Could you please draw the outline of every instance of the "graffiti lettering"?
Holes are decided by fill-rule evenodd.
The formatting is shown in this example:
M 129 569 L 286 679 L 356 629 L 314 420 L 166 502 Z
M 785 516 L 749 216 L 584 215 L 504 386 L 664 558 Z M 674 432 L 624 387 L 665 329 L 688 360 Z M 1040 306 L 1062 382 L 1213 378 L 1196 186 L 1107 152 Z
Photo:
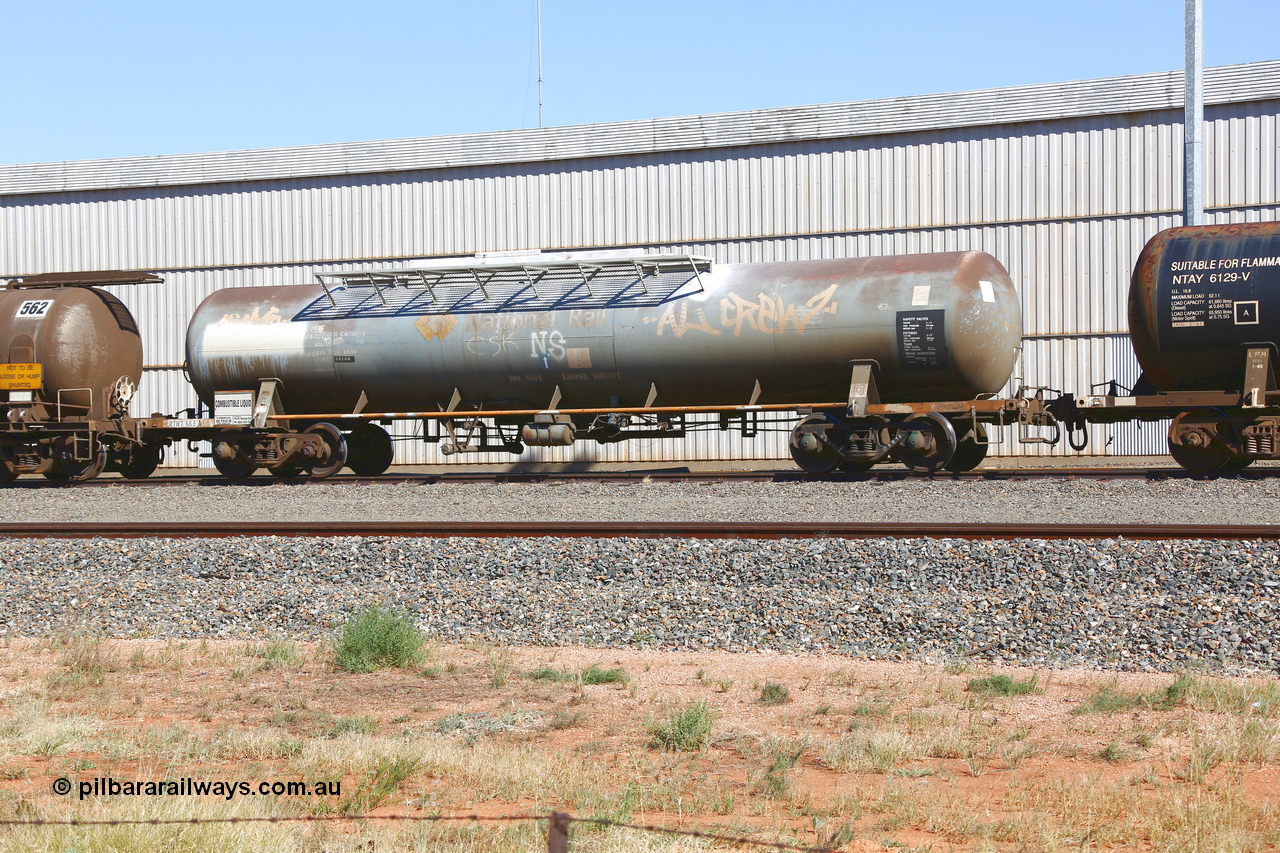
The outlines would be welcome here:
M 675 305 L 668 305 L 658 321 L 657 335 L 661 336 L 665 328 L 669 326 L 676 337 L 681 338 L 687 331 L 700 331 L 717 336 L 721 334 L 719 330 L 710 325 L 701 306 L 696 307 L 697 323 L 690 323 L 688 317 L 689 311 L 688 300 L 680 302 L 678 317 Z
M 752 329 L 759 331 L 759 325 L 756 319 L 756 314 L 759 309 L 759 304 L 752 302 L 747 302 L 735 293 L 731 293 L 728 297 L 720 300 L 721 312 L 721 325 L 726 328 L 733 327 L 733 337 L 740 337 L 742 325 L 745 321 Z M 734 313 L 730 314 L 731 308 Z
M 734 292 L 720 300 L 721 314 L 721 325 L 726 329 L 732 329 L 732 337 L 740 337 L 744 323 L 751 329 L 768 334 L 781 334 L 791 327 L 800 335 L 819 313 L 834 312 L 837 304 L 832 301 L 837 285 L 833 284 L 825 290 L 807 300 L 803 310 L 789 302 L 784 303 L 776 293 L 773 298 L 764 293 L 758 294 L 758 301 L 747 301 Z
M 228 323 L 274 324 L 283 322 L 278 306 L 273 306 L 263 314 L 260 306 L 255 306 L 251 314 L 227 313 L 215 325 Z
M 531 332 L 531 356 L 542 361 L 544 367 L 549 367 L 550 360 L 560 361 L 564 359 L 566 355 L 565 348 L 566 338 L 559 330 Z
M 480 336 L 473 336 L 467 339 L 466 344 L 468 350 L 471 354 L 479 356 L 488 355 L 496 358 L 505 354 L 509 351 L 518 350 L 521 345 L 512 332 L 507 329 L 499 333 L 488 337 Z
M 514 337 L 512 332 L 508 330 L 504 330 L 500 334 L 489 337 L 490 344 L 494 346 L 494 358 L 504 354 L 509 350 L 515 350 L 519 348 L 519 343 Z

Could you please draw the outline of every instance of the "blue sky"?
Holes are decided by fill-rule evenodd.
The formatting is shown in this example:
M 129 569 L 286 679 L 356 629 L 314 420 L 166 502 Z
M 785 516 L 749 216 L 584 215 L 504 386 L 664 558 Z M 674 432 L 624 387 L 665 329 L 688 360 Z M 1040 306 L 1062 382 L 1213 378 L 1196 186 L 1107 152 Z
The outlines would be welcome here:
M 0 163 L 24 163 L 300 145 L 536 127 L 538 122 L 533 0 L 307 2 L 21 2 L 9 0 L 5 5 L 4 83 L 0 90 Z M 634 2 L 542 0 L 546 124 L 550 126 L 888 97 L 1181 69 L 1183 60 L 1182 0 L 1073 0 L 1069 2 L 911 2 L 716 0 L 638 0 Z M 1275 0 L 1206 0 L 1205 64 L 1222 65 L 1280 57 L 1280 3 Z

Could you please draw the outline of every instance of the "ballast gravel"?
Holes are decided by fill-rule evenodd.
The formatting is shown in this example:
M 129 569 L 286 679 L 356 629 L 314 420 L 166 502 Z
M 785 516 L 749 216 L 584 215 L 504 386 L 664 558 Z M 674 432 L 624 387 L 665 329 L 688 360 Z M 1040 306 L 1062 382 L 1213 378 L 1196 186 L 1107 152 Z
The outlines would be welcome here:
M 0 544 L 0 632 L 10 635 L 88 634 L 122 636 L 248 638 L 281 635 L 302 639 L 333 637 L 347 616 L 373 604 L 405 609 L 441 641 L 612 647 L 837 652 L 870 658 L 919 659 L 957 656 L 1028 665 L 1241 673 L 1280 670 L 1280 550 L 1274 542 L 1021 540 L 980 542 L 947 539 L 781 540 L 270 538 L 257 539 L 7 540 Z
M 366 485 L 343 483 L 282 483 L 260 476 L 256 485 L 230 486 L 212 478 L 205 485 L 0 489 L 0 517 L 10 521 L 179 521 L 400 520 L 475 521 L 493 520 L 662 521 L 852 521 L 1206 523 L 1271 524 L 1280 519 L 1280 478 L 1152 481 L 1140 480 L 1045 479 L 964 481 L 911 478 L 895 481 L 835 482 L 595 482 L 487 483 L 413 482 Z

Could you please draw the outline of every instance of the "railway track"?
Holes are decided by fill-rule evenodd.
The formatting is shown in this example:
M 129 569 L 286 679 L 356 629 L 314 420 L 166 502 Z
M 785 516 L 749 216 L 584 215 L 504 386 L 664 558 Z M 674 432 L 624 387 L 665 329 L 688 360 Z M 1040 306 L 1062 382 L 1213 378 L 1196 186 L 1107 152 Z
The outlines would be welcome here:
M 0 538 L 41 538 L 54 539 L 127 538 L 342 537 L 346 536 L 443 538 L 450 537 L 498 538 L 750 538 L 754 539 L 825 538 L 863 539 L 868 538 L 1052 539 L 1243 540 L 1280 540 L 1280 525 L 961 523 L 655 522 L 572 522 L 568 521 L 494 522 L 378 521 L 358 522 L 77 522 L 61 523 L 0 523 Z
M 906 480 L 939 481 L 1007 481 L 1056 479 L 1063 480 L 1209 480 L 1221 478 L 1252 480 L 1280 478 L 1280 466 L 1251 468 L 1228 473 L 1194 474 L 1178 467 L 1060 467 L 995 469 L 927 475 L 914 474 L 903 469 L 888 469 L 855 475 L 812 475 L 799 470 L 726 471 L 693 471 L 686 468 L 618 471 L 493 472 L 412 472 L 390 473 L 375 477 L 337 475 L 318 482 L 302 478 L 283 480 L 264 475 L 233 481 L 213 474 L 157 476 L 142 480 L 128 480 L 116 477 L 104 477 L 81 483 L 72 484 L 47 480 L 41 477 L 25 477 L 6 484 L 5 488 L 32 489 L 57 488 L 152 488 L 194 485 L 212 487 L 228 486 L 265 487 L 279 483 L 306 484 L 314 482 L 341 485 L 399 484 L 590 482 L 611 483 L 664 482 L 763 482 L 786 483 L 819 482 L 894 482 Z

